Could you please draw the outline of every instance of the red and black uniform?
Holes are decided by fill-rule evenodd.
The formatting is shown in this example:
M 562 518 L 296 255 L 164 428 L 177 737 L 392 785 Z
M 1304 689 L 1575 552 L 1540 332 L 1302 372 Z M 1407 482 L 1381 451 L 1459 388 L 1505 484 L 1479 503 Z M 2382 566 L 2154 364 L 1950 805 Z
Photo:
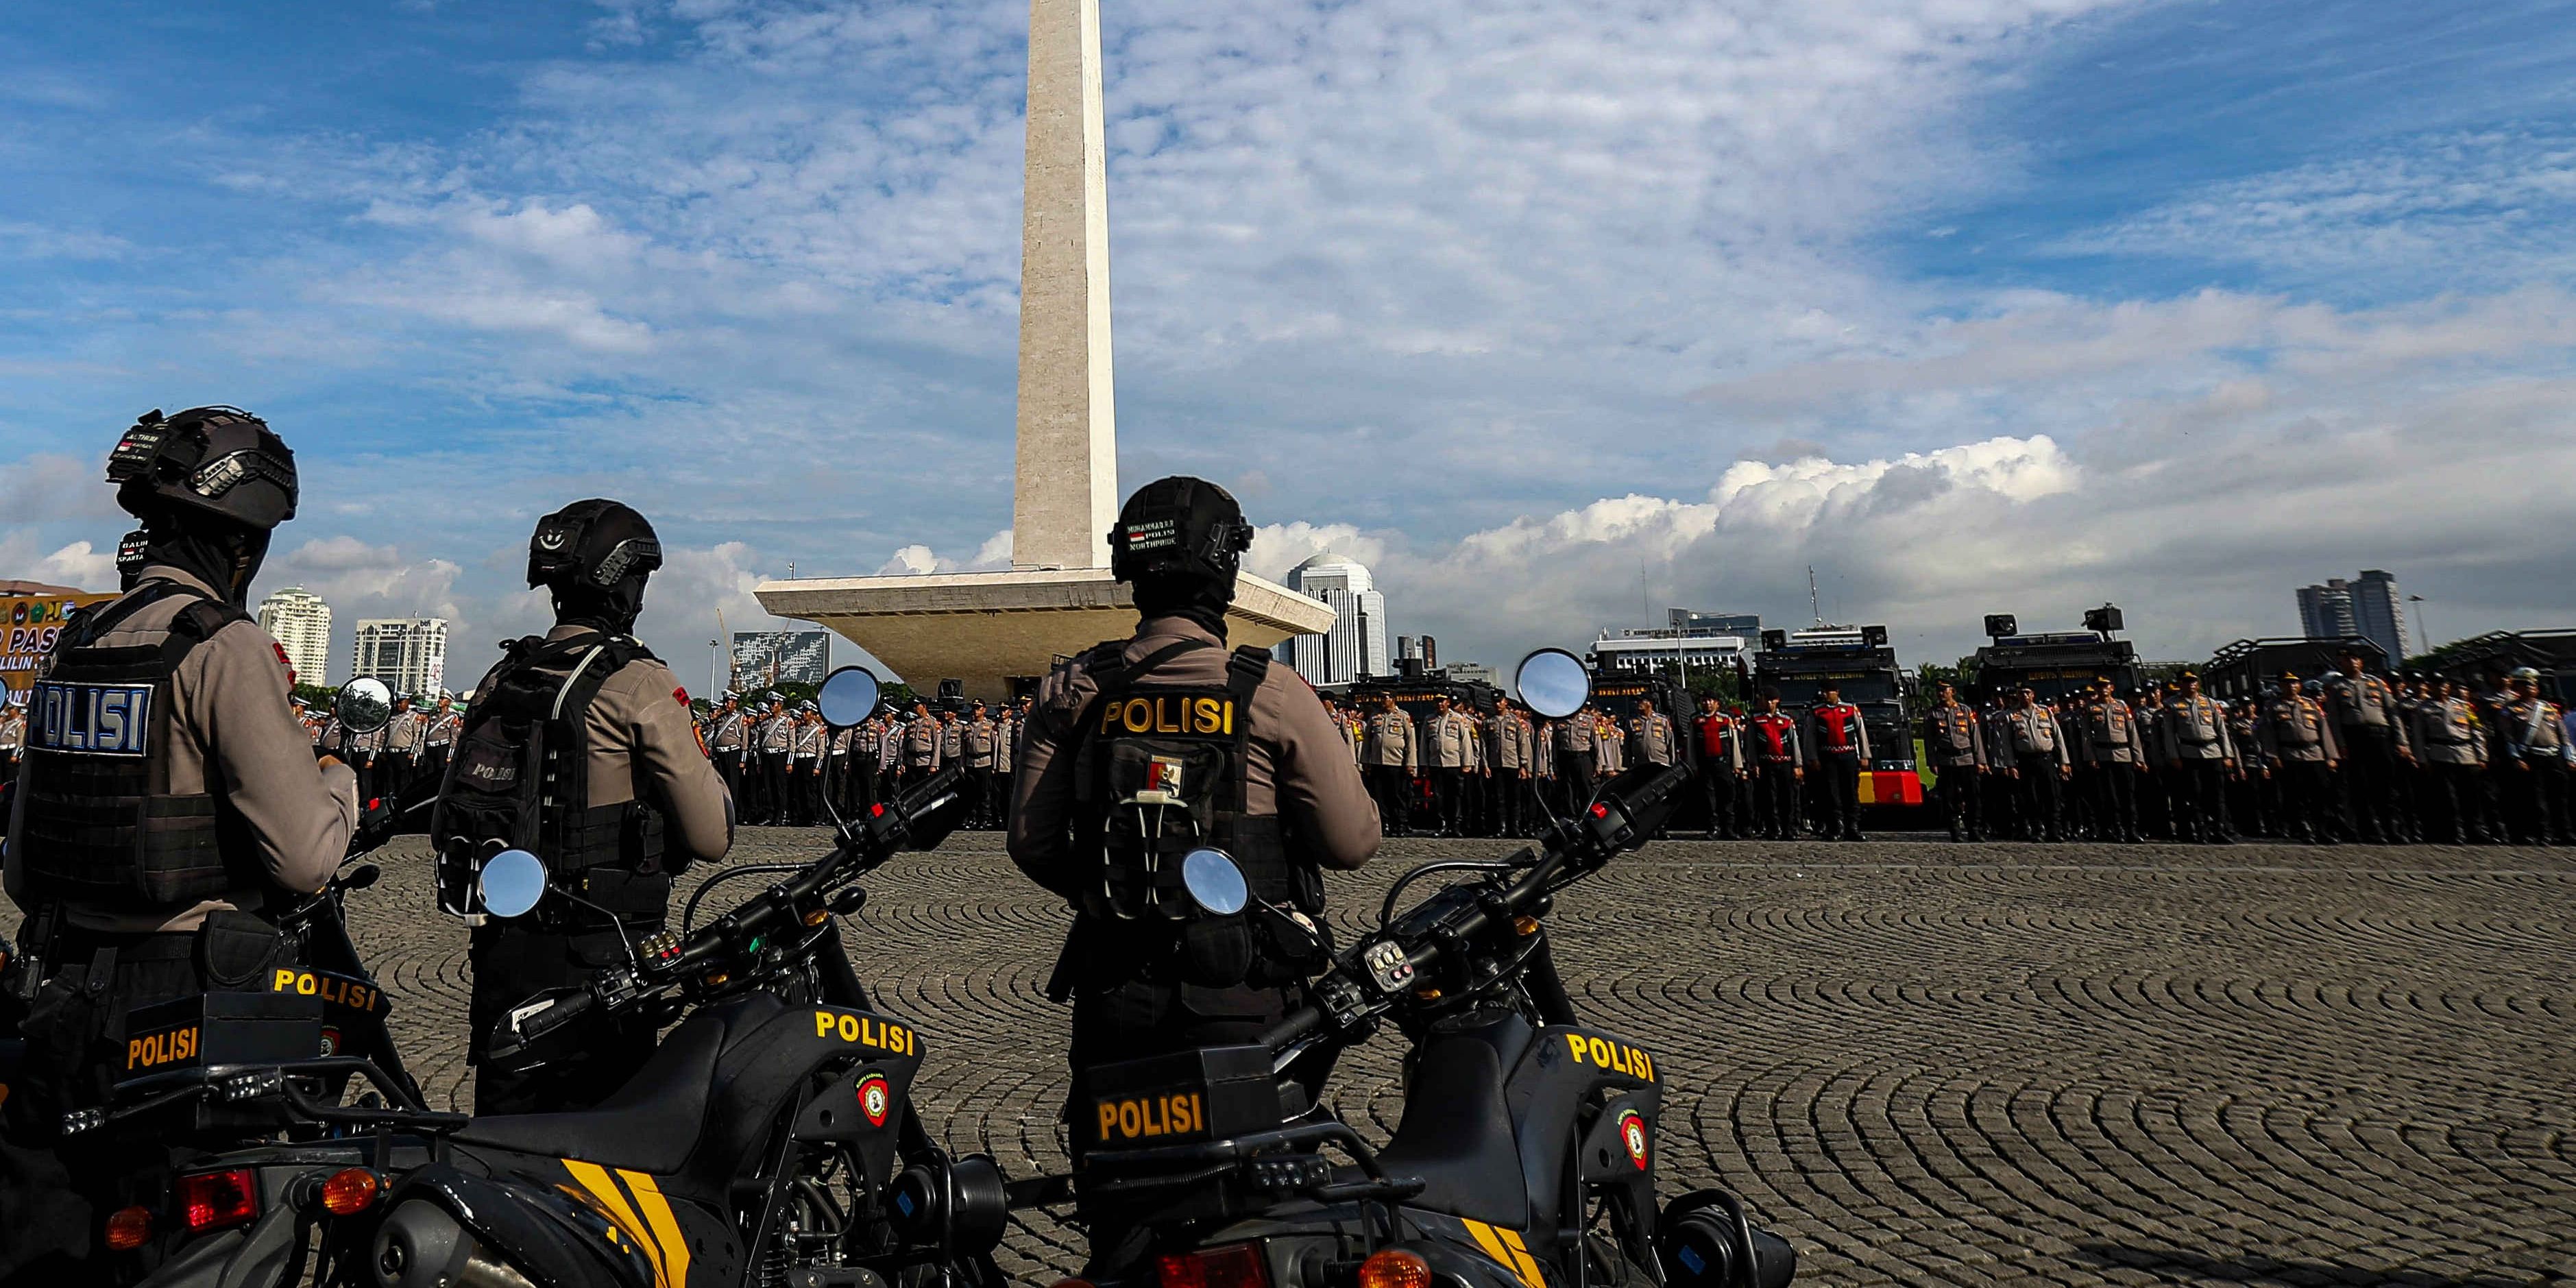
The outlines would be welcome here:
M 1738 717 L 1723 710 L 1698 717 L 1697 730 L 1700 742 L 1699 768 L 1708 802 L 1710 836 L 1730 840 L 1743 838 L 1744 724 Z
M 1852 703 L 1820 704 L 1810 711 L 1809 722 L 1815 761 L 1824 781 L 1824 833 L 1847 840 L 1860 840 L 1857 809 L 1859 776 L 1870 755 L 1867 727 L 1861 708 Z
M 1799 819 L 1797 774 L 1806 760 L 1797 719 L 1775 710 L 1755 717 L 1749 723 L 1748 740 L 1755 770 L 1754 819 L 1764 839 L 1787 840 L 1796 837 Z

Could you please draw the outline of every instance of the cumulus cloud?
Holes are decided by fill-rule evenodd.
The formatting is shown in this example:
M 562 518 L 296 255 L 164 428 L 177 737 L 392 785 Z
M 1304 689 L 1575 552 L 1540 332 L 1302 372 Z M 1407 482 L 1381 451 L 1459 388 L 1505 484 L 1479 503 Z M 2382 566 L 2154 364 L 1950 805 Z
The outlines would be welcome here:
M 1007 570 L 1011 565 L 1013 533 L 1004 528 L 988 537 L 971 556 L 939 556 L 927 545 L 915 543 L 897 550 L 876 570 L 876 575 L 884 576 Z

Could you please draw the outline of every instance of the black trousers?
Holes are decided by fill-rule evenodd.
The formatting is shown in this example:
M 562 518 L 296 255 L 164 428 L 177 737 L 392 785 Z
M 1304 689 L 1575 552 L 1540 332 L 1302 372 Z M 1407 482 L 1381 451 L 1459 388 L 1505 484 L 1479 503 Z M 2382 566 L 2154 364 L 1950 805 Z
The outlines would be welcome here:
M 1725 839 L 1740 839 L 1744 830 L 1742 776 L 1733 764 L 1711 760 L 1703 760 L 1700 774 L 1707 803 L 1710 830 Z
M 429 744 L 424 747 L 418 771 L 421 776 L 442 782 L 450 757 L 451 747 L 447 744 Z
M 1526 830 L 1527 805 L 1531 781 L 1522 769 L 1496 767 L 1485 783 L 1489 808 L 1489 821 L 1497 834 L 1503 836 L 1517 836 Z
M 760 765 L 763 788 L 763 819 L 772 824 L 787 824 L 792 809 L 789 778 L 790 753 L 763 751 L 760 755 Z
M 1857 751 L 1827 751 L 1820 754 L 1817 768 L 1823 780 L 1823 790 L 1820 797 L 1822 830 L 1827 837 L 1855 838 L 1860 835 L 1858 809 L 1858 787 L 1861 771 L 1861 762 Z
M 2132 839 L 2138 831 L 2138 793 L 2140 772 L 2133 763 L 2103 762 L 2089 766 L 2092 799 L 2091 818 L 2096 840 Z
M 2393 728 L 2382 726 L 2346 726 L 2338 729 L 2344 754 L 2342 774 L 2346 810 L 2356 834 L 2366 841 L 2395 840 L 2402 825 L 2398 812 L 2396 736 Z
M 1402 765 L 1373 765 L 1366 768 L 1366 780 L 1380 812 L 1383 833 L 1390 835 L 1406 835 L 1411 829 L 1412 773 Z
M 1754 820 L 1756 826 L 1767 839 L 1796 839 L 1799 829 L 1797 766 L 1787 762 L 1766 762 L 1758 765 L 1754 793 Z
M 2058 840 L 2063 838 L 2063 793 L 2059 761 L 2052 755 L 2036 754 L 2018 757 L 2021 820 L 2025 840 Z
M 1442 833 L 1457 834 L 1460 824 L 1460 814 L 1464 789 L 1465 769 L 1452 767 L 1433 767 L 1429 775 L 1432 789 L 1435 815 Z
M 973 805 L 972 823 L 975 827 L 996 827 L 999 814 L 997 795 L 998 777 L 991 766 L 969 766 L 966 771 L 969 798 Z
M 1970 764 L 1938 767 L 1937 792 L 1950 833 L 1955 837 L 1979 835 L 1982 822 L 1983 775 L 1978 765 Z
M 738 819 L 748 819 L 750 802 L 746 799 L 743 778 L 743 751 L 737 750 L 715 750 L 710 757 L 734 804 Z
M 1597 761 L 1595 752 L 1563 750 L 1558 753 L 1557 766 L 1560 780 L 1567 794 L 1567 813 L 1574 812 L 1590 801 L 1597 788 Z
M 376 793 L 389 801 L 398 797 L 410 788 L 418 772 L 417 753 L 409 751 L 388 751 L 381 757 Z
M 2522 844 L 2562 843 L 2570 839 L 2569 796 L 2565 761 L 2553 753 L 2533 753 L 2519 761 L 2506 761 L 2501 775 L 2506 788 L 2504 802 L 2508 827 L 2515 842 Z
M 2426 795 L 2425 822 L 2428 833 L 2454 845 L 2488 840 L 2486 826 L 2488 773 L 2483 765 L 2436 763 L 2423 766 L 2423 784 Z
M 2301 760 L 2283 760 L 2276 770 L 2282 828 L 2285 834 L 2308 840 L 2332 840 L 2337 836 L 2332 817 L 2335 811 L 2333 773 L 2323 761 Z
M 2188 759 L 2172 762 L 2163 773 L 2178 838 L 2205 842 L 2223 837 L 2234 829 L 2229 827 L 2224 763 L 2216 759 Z

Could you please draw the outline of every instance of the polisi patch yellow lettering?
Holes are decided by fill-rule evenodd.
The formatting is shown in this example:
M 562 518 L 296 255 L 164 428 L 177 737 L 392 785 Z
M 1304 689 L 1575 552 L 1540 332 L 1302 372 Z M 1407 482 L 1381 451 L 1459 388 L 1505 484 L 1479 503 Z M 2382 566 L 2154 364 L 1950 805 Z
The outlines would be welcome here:
M 1132 1097 L 1103 1097 L 1096 1102 L 1098 1140 L 1103 1143 L 1131 1141 L 1186 1135 L 1206 1129 L 1203 1093 L 1193 1091 Z
M 818 1009 L 815 1013 L 816 1038 L 837 1036 L 840 1040 L 898 1054 L 918 1055 L 916 1034 L 903 1026 L 857 1013 Z
M 374 1012 L 383 1000 L 378 991 L 354 980 L 322 973 L 281 968 L 275 971 L 272 980 L 272 993 L 293 993 L 303 996 L 317 996 L 327 1003 L 344 1006 L 364 1012 Z
M 1207 696 L 1163 695 L 1130 697 L 1124 701 L 1104 704 L 1099 732 L 1106 734 L 1122 731 L 1135 734 L 1232 735 L 1237 715 L 1234 702 L 1230 698 Z
M 191 1059 L 197 1054 L 200 1032 L 197 1026 L 190 1026 L 129 1040 L 127 1070 L 149 1068 Z
M 1569 1051 L 1575 1061 L 1651 1082 L 1656 1080 L 1651 1056 L 1642 1049 L 1599 1037 L 1570 1032 L 1565 1036 Z

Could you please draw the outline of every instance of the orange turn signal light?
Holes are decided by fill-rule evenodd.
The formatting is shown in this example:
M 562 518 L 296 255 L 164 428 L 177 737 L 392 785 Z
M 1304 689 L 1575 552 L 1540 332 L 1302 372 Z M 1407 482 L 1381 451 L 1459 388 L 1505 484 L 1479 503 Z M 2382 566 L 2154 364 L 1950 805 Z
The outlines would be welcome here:
M 1441 989 L 1431 986 L 1423 986 L 1413 990 L 1413 996 L 1418 1000 L 1424 1002 L 1432 1002 L 1440 1000 L 1444 995 Z
M 108 1248 L 118 1251 L 129 1251 L 142 1247 L 149 1239 L 152 1232 L 152 1218 L 149 1210 L 141 1206 L 130 1206 L 112 1213 L 105 1223 L 104 1242 Z
M 1537 917 L 1522 915 L 1514 918 L 1513 927 L 1519 937 L 1527 937 L 1537 934 L 1542 926 Z
M 322 1186 L 321 1203 L 325 1210 L 334 1216 L 350 1216 L 364 1212 L 374 1205 L 381 1192 L 382 1185 L 379 1177 L 368 1168 L 354 1167 L 341 1170 L 328 1178 Z
M 808 927 L 819 927 L 829 920 L 830 912 L 819 908 L 806 913 L 802 921 Z
M 1390 1248 L 1374 1253 L 1363 1262 L 1358 1273 L 1358 1288 L 1430 1288 L 1431 1270 L 1424 1258 L 1413 1252 Z

